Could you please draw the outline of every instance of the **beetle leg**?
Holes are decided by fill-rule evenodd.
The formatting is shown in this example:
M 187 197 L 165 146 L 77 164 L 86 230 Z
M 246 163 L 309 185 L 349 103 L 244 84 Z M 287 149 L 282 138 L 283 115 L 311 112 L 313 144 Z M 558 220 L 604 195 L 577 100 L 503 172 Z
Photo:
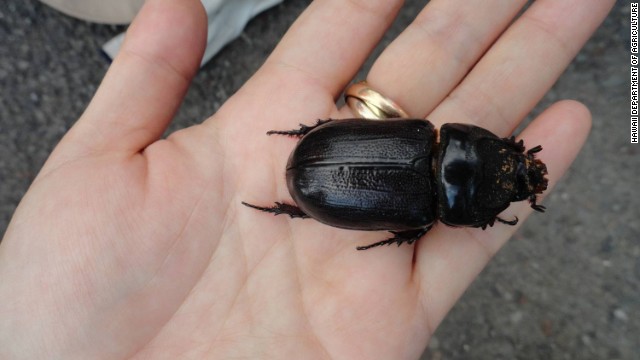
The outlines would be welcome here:
M 519 220 L 516 216 L 514 220 L 505 220 L 501 218 L 496 216 L 496 217 L 492 219 L 481 225 L 478 225 L 482 230 L 486 230 L 487 227 L 493 227 L 495 223 L 495 221 L 497 221 L 504 224 L 513 226 L 517 224 Z
M 287 131 L 272 130 L 267 132 L 267 135 L 274 135 L 272 134 L 283 135 L 301 137 L 305 135 L 312 130 L 321 125 L 332 121 L 334 120 L 329 119 L 324 119 L 326 120 L 319 119 L 315 125 L 309 126 L 303 124 L 299 124 L 301 128 Z
M 482 230 L 484 230 L 488 227 L 486 226 L 492 227 L 493 227 L 493 226 L 495 222 L 496 218 L 489 220 L 488 222 L 480 226 Z
M 531 204 L 531 208 L 539 212 L 544 213 L 546 209 L 546 207 L 541 205 L 536 204 L 537 198 L 535 195 L 532 195 L 529 199 L 529 200 Z
M 384 245 L 390 245 L 397 242 L 398 246 L 405 242 L 410 245 L 418 240 L 431 229 L 432 225 L 421 229 L 402 231 L 390 231 L 394 236 L 394 237 L 365 246 L 360 246 L 355 249 L 360 250 L 367 250 L 376 247 Z
M 527 151 L 527 154 L 533 154 L 541 151 L 543 146 L 539 145 L 532 148 Z
M 254 205 L 244 202 L 241 203 L 248 207 L 252 208 L 277 215 L 284 214 L 288 215 L 292 218 L 309 218 L 309 216 L 296 206 L 283 203 L 275 202 L 276 205 L 271 207 L 262 207 Z
M 496 217 L 495 219 L 500 222 L 507 225 L 513 226 L 517 224 L 519 220 L 517 216 L 516 216 L 514 220 L 505 220 L 499 217 Z

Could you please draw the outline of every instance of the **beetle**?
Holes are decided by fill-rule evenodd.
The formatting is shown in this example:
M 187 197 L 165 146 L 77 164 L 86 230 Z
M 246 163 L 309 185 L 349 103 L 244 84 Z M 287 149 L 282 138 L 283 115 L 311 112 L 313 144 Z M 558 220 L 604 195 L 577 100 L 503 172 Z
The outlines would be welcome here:
M 383 245 L 413 243 L 430 230 L 436 221 L 455 227 L 478 227 L 484 229 L 497 221 L 509 225 L 515 225 L 519 219 L 505 220 L 498 216 L 511 202 L 527 200 L 535 211 L 544 212 L 545 208 L 537 203 L 537 195 L 546 190 L 548 183 L 546 165 L 534 155 L 543 149 L 538 145 L 526 151 L 522 140 L 516 142 L 515 137 L 501 138 L 483 128 L 469 124 L 449 123 L 441 126 L 437 143 L 437 132 L 431 121 L 420 119 L 392 119 L 384 120 L 352 119 L 330 120 L 319 120 L 313 127 L 301 124 L 299 129 L 284 131 L 268 131 L 268 135 L 279 134 L 301 138 L 287 161 L 286 176 L 288 189 L 296 205 L 278 202 L 274 206 L 264 207 L 242 202 L 246 206 L 276 215 L 285 214 L 293 218 L 311 218 L 334 227 L 357 230 L 386 230 L 392 232 L 393 237 L 356 249 L 364 250 Z

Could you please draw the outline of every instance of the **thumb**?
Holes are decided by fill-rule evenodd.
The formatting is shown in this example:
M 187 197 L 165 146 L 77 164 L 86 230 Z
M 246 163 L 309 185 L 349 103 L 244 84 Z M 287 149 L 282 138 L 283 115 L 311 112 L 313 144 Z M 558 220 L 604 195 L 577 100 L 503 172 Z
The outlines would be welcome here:
M 51 163 L 57 155 L 68 159 L 88 153 L 121 152 L 138 152 L 160 137 L 178 109 L 193 77 L 198 69 L 205 46 L 207 17 L 199 0 L 148 0 L 128 30 L 124 43 L 87 110 L 64 138 L 52 156 Z

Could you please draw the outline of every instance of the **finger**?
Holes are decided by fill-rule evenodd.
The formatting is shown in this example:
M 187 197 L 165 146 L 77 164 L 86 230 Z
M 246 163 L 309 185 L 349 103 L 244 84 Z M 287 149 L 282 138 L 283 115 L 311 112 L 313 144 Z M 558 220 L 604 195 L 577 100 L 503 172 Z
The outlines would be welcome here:
M 484 231 L 480 229 L 462 228 L 453 229 L 440 224 L 418 244 L 416 251 L 417 260 L 416 264 L 417 278 L 423 291 L 423 304 L 427 312 L 430 329 L 434 330 L 448 311 L 493 256 L 516 230 L 518 226 L 510 226 L 499 224 Z M 590 126 L 590 113 L 583 105 L 574 101 L 562 101 L 554 105 L 541 114 L 522 134 L 522 138 L 528 148 L 541 144 L 544 150 L 537 155 L 548 167 L 549 189 L 544 193 L 545 197 L 564 173 L 578 153 L 587 137 Z M 520 219 L 519 226 L 532 210 L 527 202 L 513 203 L 501 216 L 507 220 L 516 216 Z
M 176 112 L 201 60 L 206 38 L 206 17 L 200 2 L 196 0 L 175 1 L 167 0 L 151 0 L 146 2 L 141 11 L 128 30 L 124 44 L 107 73 L 99 89 L 85 112 L 63 141 L 63 145 L 72 148 L 71 152 L 90 152 L 122 151 L 135 153 L 159 138 Z
M 229 116 L 234 122 L 241 119 L 254 123 L 256 118 L 264 118 L 264 109 L 269 109 L 270 118 L 279 120 L 280 124 L 271 124 L 271 126 L 287 126 L 318 117 L 325 117 L 335 110 L 335 99 L 353 77 L 393 20 L 402 4 L 401 0 L 319 0 L 311 3 L 290 29 L 257 74 L 239 91 L 233 102 L 219 112 L 217 118 L 225 118 L 226 112 L 236 114 L 240 111 L 246 116 Z M 242 105 L 244 101 L 249 99 L 253 105 L 250 109 Z
M 479 0 L 467 1 L 462 7 L 460 3 L 444 0 L 430 2 L 407 29 L 386 49 L 376 61 L 366 79 L 372 87 L 394 100 L 413 117 L 424 117 L 455 87 L 491 44 L 504 30 L 526 1 Z
M 613 4 L 614 0 L 569 0 L 565 1 L 541 0 L 534 3 L 499 39 L 462 82 L 428 117 L 435 123 L 452 122 L 471 122 L 490 129 L 498 134 L 503 135 L 510 133 L 552 86 L 579 50 L 603 20 Z

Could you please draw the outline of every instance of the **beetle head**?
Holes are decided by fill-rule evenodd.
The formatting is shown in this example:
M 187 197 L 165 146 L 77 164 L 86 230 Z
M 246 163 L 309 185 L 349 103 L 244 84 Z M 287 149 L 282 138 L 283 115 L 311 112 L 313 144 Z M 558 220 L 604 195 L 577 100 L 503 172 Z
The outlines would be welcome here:
M 535 158 L 535 154 L 543 149 L 541 146 L 536 146 L 525 153 L 523 158 L 519 165 L 517 170 L 518 194 L 519 200 L 529 199 L 532 209 L 543 212 L 545 208 L 536 204 L 537 194 L 540 194 L 546 190 L 548 186 L 548 179 L 544 176 L 548 174 L 546 165 L 540 160 Z

